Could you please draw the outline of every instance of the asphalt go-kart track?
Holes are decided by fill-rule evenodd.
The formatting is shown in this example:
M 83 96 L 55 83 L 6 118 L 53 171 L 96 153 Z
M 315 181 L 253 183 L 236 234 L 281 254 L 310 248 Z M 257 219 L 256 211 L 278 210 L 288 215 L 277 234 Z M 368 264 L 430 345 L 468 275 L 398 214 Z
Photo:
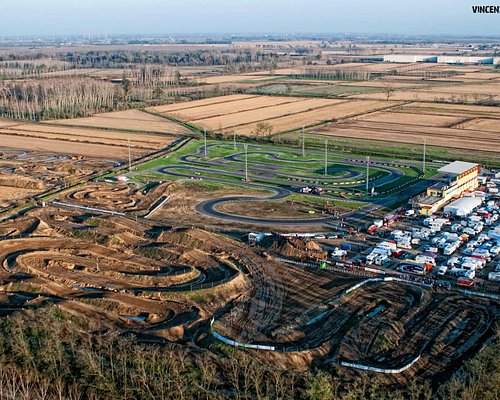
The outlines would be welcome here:
M 262 202 L 283 199 L 295 193 L 299 193 L 303 187 L 314 187 L 320 190 L 321 195 L 324 199 L 339 200 L 359 204 L 356 210 L 344 215 L 354 220 L 362 218 L 368 213 L 393 204 L 423 191 L 430 181 L 422 179 L 421 165 L 417 162 L 374 159 L 367 160 L 366 157 L 314 150 L 309 150 L 303 154 L 301 150 L 281 147 L 252 144 L 245 146 L 238 144 L 193 142 L 180 151 L 171 155 L 163 165 L 153 167 L 152 171 L 164 175 L 168 179 L 194 179 L 266 191 L 269 195 L 251 196 L 231 196 L 203 201 L 196 205 L 196 211 L 206 216 L 228 221 L 264 225 L 327 225 L 336 224 L 331 215 L 326 215 L 319 217 L 295 218 L 254 217 L 222 211 L 221 206 L 228 203 L 257 201 Z M 369 170 L 369 181 L 366 185 L 367 163 Z M 304 195 L 316 196 L 305 192 Z M 429 164 L 429 171 L 434 167 Z

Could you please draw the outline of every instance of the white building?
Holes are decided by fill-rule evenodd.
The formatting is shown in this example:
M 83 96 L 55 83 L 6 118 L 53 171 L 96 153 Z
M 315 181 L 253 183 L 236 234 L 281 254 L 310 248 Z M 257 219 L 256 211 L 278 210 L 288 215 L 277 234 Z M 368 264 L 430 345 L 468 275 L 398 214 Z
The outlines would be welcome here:
M 384 55 L 384 62 L 403 63 L 429 62 L 437 62 L 437 56 L 421 55 L 416 55 L 396 54 L 391 55 Z
M 464 197 L 455 201 L 444 207 L 444 212 L 457 216 L 462 217 L 466 216 L 472 213 L 475 208 L 482 204 L 482 200 L 477 197 Z
M 455 64 L 493 64 L 494 62 L 493 57 L 478 57 L 458 56 L 440 56 L 436 58 L 438 63 Z

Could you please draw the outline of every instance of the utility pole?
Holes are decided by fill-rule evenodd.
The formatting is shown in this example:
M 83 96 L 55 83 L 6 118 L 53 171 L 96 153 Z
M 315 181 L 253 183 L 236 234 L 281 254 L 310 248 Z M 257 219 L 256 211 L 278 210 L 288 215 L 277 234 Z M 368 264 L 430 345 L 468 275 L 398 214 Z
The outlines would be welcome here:
M 130 137 L 128 140 L 128 150 L 129 166 L 129 172 L 133 171 L 132 170 L 131 157 L 131 148 Z
M 236 150 L 236 136 L 235 125 L 233 121 L 233 142 L 234 150 Z
M 324 175 L 327 175 L 328 173 L 328 140 L 325 140 L 325 160 Z
M 205 128 L 204 130 L 204 155 L 206 159 L 207 157 L 207 132 Z
M 303 125 L 302 130 L 302 157 L 305 157 L 305 130 Z
M 370 158 L 371 157 L 367 156 L 366 161 L 366 191 L 367 195 L 369 191 L 369 172 L 370 162 Z
M 423 166 L 422 168 L 424 176 L 426 172 L 426 139 L 424 136 L 423 141 L 424 141 L 423 146 Z
M 248 182 L 248 144 L 244 144 L 245 152 L 245 181 Z

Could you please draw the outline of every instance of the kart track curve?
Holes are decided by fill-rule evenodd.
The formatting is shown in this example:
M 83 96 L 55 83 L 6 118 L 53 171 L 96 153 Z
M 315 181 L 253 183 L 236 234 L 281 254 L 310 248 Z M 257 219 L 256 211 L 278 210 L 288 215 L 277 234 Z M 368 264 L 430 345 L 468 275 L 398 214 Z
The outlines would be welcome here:
M 233 196 L 207 200 L 196 205 L 195 209 L 200 214 L 221 220 L 262 225 L 337 225 L 332 216 L 301 218 L 272 218 L 248 216 L 221 211 L 220 205 L 237 202 L 280 200 L 298 192 L 300 188 L 306 185 L 313 185 L 324 190 L 323 197 L 332 201 L 339 200 L 343 202 L 361 202 L 367 204 L 342 216 L 361 220 L 366 214 L 391 205 L 405 197 L 409 197 L 421 192 L 429 185 L 429 181 L 421 180 L 412 186 L 390 193 L 386 196 L 373 198 L 361 197 L 352 200 L 339 196 L 338 190 L 364 190 L 366 182 L 366 173 L 360 169 L 364 167 L 365 159 L 352 157 L 348 155 L 332 154 L 329 158 L 328 169 L 329 175 L 320 175 L 317 165 L 324 162 L 321 158 L 322 152 L 308 151 L 309 156 L 314 158 L 300 159 L 300 154 L 287 148 L 273 147 L 272 152 L 269 147 L 249 144 L 247 153 L 238 150 L 228 155 L 224 155 L 224 147 L 227 153 L 227 144 L 208 144 L 199 146 L 193 154 L 182 155 L 172 158 L 180 164 L 155 167 L 153 172 L 182 179 L 194 179 L 195 175 L 201 180 L 253 189 L 269 191 L 269 196 Z M 417 168 L 418 164 L 410 162 L 398 162 L 374 159 L 370 162 L 371 170 L 376 174 L 370 177 L 370 184 L 377 186 L 390 185 L 405 176 L 400 167 Z M 247 157 L 258 157 L 257 161 L 253 159 L 248 167 L 249 181 L 246 181 L 245 164 Z M 217 148 L 222 148 L 222 156 L 209 158 L 212 153 L 216 154 Z M 292 157 L 287 159 L 283 153 Z M 311 165 L 310 169 L 303 165 Z M 294 172 L 287 172 L 293 168 Z

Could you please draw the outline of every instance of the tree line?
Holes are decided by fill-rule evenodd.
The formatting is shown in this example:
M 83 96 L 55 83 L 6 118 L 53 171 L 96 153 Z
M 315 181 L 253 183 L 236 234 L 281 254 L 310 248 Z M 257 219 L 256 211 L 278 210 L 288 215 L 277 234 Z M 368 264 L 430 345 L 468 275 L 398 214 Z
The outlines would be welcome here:
M 208 344 L 210 350 L 196 349 L 186 345 L 169 344 L 160 346 L 139 344 L 133 336 L 123 336 L 113 331 L 90 334 L 86 332 L 99 330 L 90 322 L 67 314 L 55 305 L 47 308 L 22 312 L 0 320 L 0 398 L 33 400 L 51 398 L 64 399 L 235 399 L 364 400 L 374 399 L 415 400 L 492 400 L 498 398 L 500 390 L 500 344 L 493 343 L 458 370 L 449 381 L 439 386 L 412 378 L 405 386 L 387 386 L 377 376 L 364 373 L 348 378 L 342 377 L 332 368 L 303 371 L 280 367 L 277 362 L 266 362 L 248 352 L 233 349 L 217 343 Z

